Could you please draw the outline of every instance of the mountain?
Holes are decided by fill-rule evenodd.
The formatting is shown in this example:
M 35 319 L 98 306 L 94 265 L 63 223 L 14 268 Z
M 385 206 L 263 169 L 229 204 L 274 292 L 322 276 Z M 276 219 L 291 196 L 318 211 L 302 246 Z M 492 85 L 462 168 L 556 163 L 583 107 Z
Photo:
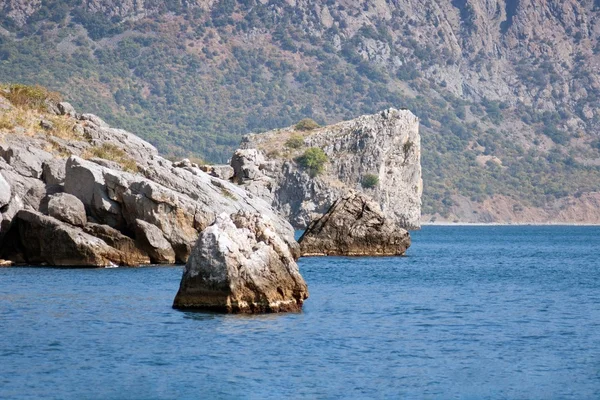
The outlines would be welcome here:
M 489 222 L 600 222 L 600 136 L 600 41 L 600 0 L 509 0 L 283 1 L 214 1 L 6 0 L 0 2 L 0 81 L 39 83 L 58 91 L 75 104 L 142 136 L 164 153 L 179 156 L 194 154 L 216 163 L 228 160 L 243 134 L 290 126 L 306 116 L 327 124 L 392 107 L 410 109 L 421 121 L 423 180 L 423 210 L 426 220 Z

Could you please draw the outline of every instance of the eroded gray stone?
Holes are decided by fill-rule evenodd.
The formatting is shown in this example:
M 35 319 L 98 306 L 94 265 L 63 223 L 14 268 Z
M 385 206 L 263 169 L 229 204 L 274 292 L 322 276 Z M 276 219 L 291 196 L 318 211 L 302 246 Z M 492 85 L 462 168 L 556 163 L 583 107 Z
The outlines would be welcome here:
M 86 225 L 87 219 L 84 204 L 76 197 L 67 193 L 61 193 L 50 196 L 48 203 L 48 215 L 49 215 L 59 220 L 73 225 L 82 227 Z
M 198 309 L 237 313 L 249 313 L 299 311 L 308 295 L 307 287 L 299 271 L 293 255 L 286 243 L 277 235 L 273 226 L 268 219 L 260 215 L 240 212 L 230 216 L 225 213 L 219 215 L 214 223 L 202 232 L 186 265 L 179 290 L 174 301 L 174 308 L 183 309 Z

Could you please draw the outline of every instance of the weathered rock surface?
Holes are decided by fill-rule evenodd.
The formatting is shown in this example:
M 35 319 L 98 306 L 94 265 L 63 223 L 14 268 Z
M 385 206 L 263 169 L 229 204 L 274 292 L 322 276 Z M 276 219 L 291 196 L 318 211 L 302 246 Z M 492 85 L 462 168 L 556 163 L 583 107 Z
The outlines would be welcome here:
M 69 225 L 53 218 L 34 211 L 21 210 L 17 214 L 13 223 L 15 227 L 22 256 L 28 264 L 47 264 L 59 266 L 106 266 L 122 264 L 124 257 L 120 252 L 99 239 L 84 232 L 80 229 Z M 15 254 L 9 254 L 12 258 Z
M 177 167 L 159 155 L 153 146 L 128 132 L 111 128 L 102 120 L 91 114 L 79 114 L 65 103 L 55 109 L 65 119 L 61 124 L 74 124 L 73 132 L 64 136 L 53 136 L 53 130 L 22 134 L 15 132 L 5 134 L 0 131 L 0 253 L 11 253 L 5 257 L 16 263 L 44 263 L 60 265 L 136 265 L 140 264 L 186 262 L 199 233 L 213 222 L 218 214 L 225 212 L 229 214 L 242 210 L 267 216 L 293 254 L 299 254 L 299 245 L 294 241 L 293 228 L 266 203 L 234 184 L 210 175 L 191 162 Z M 63 253 L 45 254 L 52 248 L 46 243 L 50 234 L 67 238 L 71 245 L 62 247 Z M 22 209 L 35 214 L 15 218 Z M 89 156 L 98 153 L 107 155 L 108 159 Z M 9 247 L 27 251 L 10 251 Z M 70 249 L 74 251 L 70 256 L 65 252 Z M 95 148 L 101 152 L 90 152 Z
M 422 183 L 420 158 L 421 154 L 418 118 L 406 110 L 389 109 L 377 114 L 362 116 L 353 120 L 305 132 L 289 128 L 245 137 L 240 150 L 236 151 L 231 161 L 235 174 L 233 179 L 252 193 L 268 201 L 298 228 L 305 228 L 311 220 L 327 211 L 334 201 L 345 195 L 350 190 L 364 191 L 376 201 L 391 222 L 408 229 L 420 228 Z M 326 153 L 328 160 L 323 173 L 313 178 L 293 161 L 309 147 L 319 147 Z M 286 148 L 286 141 L 296 136 L 302 137 L 304 145 L 299 148 Z M 369 175 L 376 176 L 376 183 L 370 188 L 363 188 L 364 177 Z
M 42 166 L 44 162 L 52 159 L 52 155 L 49 153 L 41 149 L 33 147 L 22 148 L 15 146 L 0 145 L 0 156 L 17 171 L 20 175 L 36 178 L 41 178 L 42 172 Z
M 341 256 L 387 256 L 404 255 L 411 243 L 410 235 L 407 231 L 397 226 L 382 213 L 378 204 L 363 194 L 354 192 L 347 195 L 335 202 L 326 214 L 312 222 L 299 240 L 302 256 L 336 255 Z
M 270 221 L 262 215 L 248 213 L 222 214 L 217 217 L 216 222 L 202 232 L 187 263 L 173 307 L 180 309 L 195 309 L 239 313 L 299 311 L 308 295 L 307 287 L 299 272 L 295 259 L 289 248 L 276 232 Z
M 83 227 L 87 224 L 87 219 L 84 204 L 76 197 L 66 193 L 60 193 L 50 196 L 48 203 L 48 215 L 57 219 L 75 226 Z
M 151 260 L 147 253 L 140 249 L 133 239 L 106 225 L 92 223 L 88 223 L 84 228 L 85 232 L 102 240 L 112 247 L 120 251 L 123 256 L 123 264 L 135 266 L 149 264 Z
M 175 252 L 172 246 L 165 238 L 161 230 L 156 226 L 141 220 L 136 220 L 135 229 L 136 240 L 141 248 L 147 253 L 148 253 L 152 262 L 162 264 L 170 264 L 175 262 Z
M 2 175 L 1 173 L 0 175 L 0 208 L 4 207 L 5 206 L 10 202 L 11 196 L 11 189 L 8 183 Z
M 64 184 L 65 176 L 66 164 L 66 160 L 61 158 L 57 159 L 52 159 L 47 161 L 43 163 L 42 170 L 42 180 L 48 185 L 60 185 Z

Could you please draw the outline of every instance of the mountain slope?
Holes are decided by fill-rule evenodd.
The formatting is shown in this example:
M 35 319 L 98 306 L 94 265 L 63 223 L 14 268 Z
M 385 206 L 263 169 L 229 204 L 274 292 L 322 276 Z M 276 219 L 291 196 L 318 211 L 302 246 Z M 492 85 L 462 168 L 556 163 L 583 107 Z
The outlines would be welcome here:
M 595 0 L 495 0 L 299 1 L 124 1 L 99 0 L 41 1 L 0 1 L 0 75 L 2 80 L 44 84 L 65 94 L 68 98 L 112 122 L 140 134 L 165 152 L 176 155 L 199 154 L 211 161 L 226 161 L 244 133 L 291 125 L 306 116 L 325 124 L 391 107 L 408 107 L 421 119 L 423 144 L 424 213 L 445 220 L 506 221 L 528 220 L 518 210 L 536 210 L 552 219 L 553 210 L 587 193 L 600 191 L 599 151 L 600 97 L 600 4 Z M 509 212 L 490 212 L 496 202 L 506 202 Z

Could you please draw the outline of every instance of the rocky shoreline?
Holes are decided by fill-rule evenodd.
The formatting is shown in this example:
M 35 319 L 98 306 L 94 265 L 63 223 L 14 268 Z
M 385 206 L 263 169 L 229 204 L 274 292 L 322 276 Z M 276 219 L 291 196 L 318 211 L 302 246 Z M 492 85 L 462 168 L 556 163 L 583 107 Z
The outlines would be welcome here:
M 131 133 L 110 127 L 96 115 L 78 113 L 67 103 L 58 103 L 47 115 L 68 128 L 67 134 L 41 128 L 39 132 L 17 131 L 0 134 L 0 241 L 0 258 L 19 264 L 70 266 L 96 266 L 185 263 L 200 233 L 214 221 L 218 214 L 242 211 L 257 212 L 270 219 L 279 235 L 293 248 L 297 248 L 291 225 L 276 213 L 267 203 L 228 181 L 204 172 L 199 166 L 188 162 L 174 163 L 160 156 L 154 147 Z M 37 119 L 38 127 L 43 125 L 44 119 Z
M 47 101 L 36 108 L 20 108 L 3 99 L 1 111 L 5 127 L 0 129 L 0 266 L 25 264 L 71 267 L 104 267 L 186 263 L 180 287 L 173 304 L 173 308 L 239 313 L 300 311 L 309 292 L 295 262 L 300 255 L 403 255 L 410 244 L 410 235 L 399 226 L 417 227 L 421 193 L 420 154 L 417 119 L 408 112 L 390 109 L 373 116 L 366 116 L 307 134 L 295 148 L 321 152 L 322 176 L 299 165 L 299 158 L 290 150 L 279 160 L 264 153 L 264 148 L 250 149 L 249 140 L 235 153 L 230 166 L 201 166 L 186 160 L 173 162 L 159 155 L 155 147 L 127 131 L 112 128 L 96 115 L 78 113 L 69 103 Z M 299 245 L 294 239 L 294 230 L 288 220 L 311 222 Z M 379 171 L 372 179 L 374 184 L 360 193 L 356 191 L 366 171 Z M 26 126 L 13 125 L 10 117 L 26 119 Z M 271 136 L 267 134 L 258 141 L 264 145 Z M 352 169 L 364 163 L 365 169 Z

